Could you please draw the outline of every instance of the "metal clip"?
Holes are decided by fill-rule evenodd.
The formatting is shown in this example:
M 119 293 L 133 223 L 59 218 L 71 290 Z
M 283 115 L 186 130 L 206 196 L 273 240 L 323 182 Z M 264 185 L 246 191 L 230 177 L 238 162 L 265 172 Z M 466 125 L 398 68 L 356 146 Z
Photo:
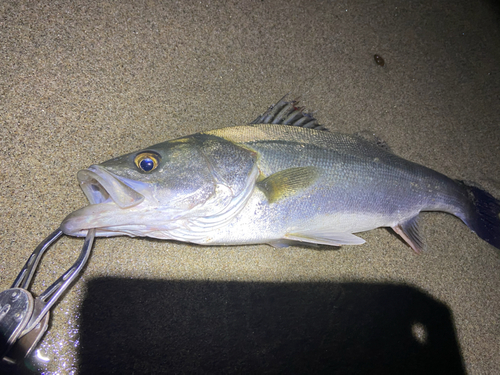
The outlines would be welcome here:
M 34 298 L 28 289 L 42 257 L 46 250 L 63 235 L 62 229 L 57 229 L 38 245 L 18 275 L 11 288 L 0 293 L 0 358 L 9 363 L 14 363 L 30 355 L 48 327 L 49 311 L 78 275 L 88 260 L 91 250 L 95 235 L 95 229 L 89 230 L 79 257 L 73 265 L 38 297 Z

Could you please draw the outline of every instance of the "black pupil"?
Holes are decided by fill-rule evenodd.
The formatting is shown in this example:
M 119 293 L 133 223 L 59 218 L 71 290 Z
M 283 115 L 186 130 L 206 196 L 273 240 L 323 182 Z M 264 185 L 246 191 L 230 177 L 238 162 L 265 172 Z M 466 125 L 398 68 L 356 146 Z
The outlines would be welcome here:
M 152 159 L 150 158 L 144 158 L 140 163 L 140 165 L 141 169 L 147 172 L 152 170 L 154 166 L 154 163 Z

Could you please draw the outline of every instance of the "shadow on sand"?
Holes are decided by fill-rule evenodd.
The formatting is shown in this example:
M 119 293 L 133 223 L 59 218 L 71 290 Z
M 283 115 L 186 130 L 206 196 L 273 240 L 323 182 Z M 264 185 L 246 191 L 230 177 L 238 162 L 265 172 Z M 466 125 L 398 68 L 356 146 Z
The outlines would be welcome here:
M 165 281 L 112 278 L 99 278 L 88 282 L 88 292 L 81 309 L 80 374 L 156 374 L 160 373 L 241 374 L 248 373 L 319 374 L 465 374 L 449 308 L 416 288 L 404 285 L 357 283 L 287 283 L 191 281 Z

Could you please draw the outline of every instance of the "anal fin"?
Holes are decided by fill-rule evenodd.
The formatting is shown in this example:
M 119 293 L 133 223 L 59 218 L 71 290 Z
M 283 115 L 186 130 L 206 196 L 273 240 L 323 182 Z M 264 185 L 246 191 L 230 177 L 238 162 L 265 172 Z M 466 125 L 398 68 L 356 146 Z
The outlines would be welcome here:
M 418 255 L 424 251 L 424 246 L 422 238 L 420 234 L 418 223 L 418 215 L 407 220 L 392 227 L 392 229 L 413 249 Z

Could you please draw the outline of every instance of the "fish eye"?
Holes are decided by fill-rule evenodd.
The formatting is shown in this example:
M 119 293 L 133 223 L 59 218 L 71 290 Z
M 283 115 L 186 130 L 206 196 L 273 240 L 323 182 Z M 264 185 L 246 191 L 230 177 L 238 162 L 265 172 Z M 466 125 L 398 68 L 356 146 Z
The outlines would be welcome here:
M 154 170 L 158 167 L 159 163 L 160 157 L 159 155 L 153 152 L 147 151 L 148 152 L 143 152 L 136 155 L 134 161 L 137 167 L 144 172 L 150 172 Z

